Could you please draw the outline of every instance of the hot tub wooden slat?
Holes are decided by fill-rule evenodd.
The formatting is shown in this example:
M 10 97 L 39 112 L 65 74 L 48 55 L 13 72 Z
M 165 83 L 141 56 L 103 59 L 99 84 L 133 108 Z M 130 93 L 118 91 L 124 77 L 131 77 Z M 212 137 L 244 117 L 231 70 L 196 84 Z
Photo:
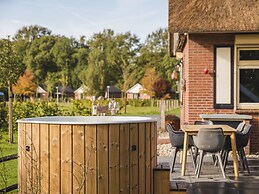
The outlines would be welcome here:
M 73 145 L 74 143 L 73 150 L 73 193 L 84 193 L 84 189 L 85 181 L 84 177 L 85 167 L 85 132 L 84 125 L 75 125 L 77 126 L 73 126 Z
M 110 125 L 109 128 L 109 181 L 109 193 L 115 194 L 119 194 L 119 177 L 119 135 L 119 125 Z
M 139 178 L 139 193 L 143 193 L 145 194 L 145 184 L 142 184 L 146 182 L 145 171 L 145 129 L 145 123 L 141 123 L 140 122 L 139 127 L 142 130 L 138 130 L 139 136 L 138 151 L 139 149 L 139 174 L 138 172 Z
M 49 155 L 49 125 L 45 124 L 41 124 L 40 127 L 40 141 L 41 145 L 40 154 L 40 158 L 41 163 L 40 165 L 41 169 L 40 176 L 41 174 L 40 182 L 41 190 L 43 194 L 45 194 L 49 193 Z
M 60 177 L 60 157 L 61 153 L 60 146 L 60 125 L 50 125 L 50 173 L 50 192 L 53 193 L 60 193 Z
M 138 144 L 138 124 L 130 124 L 130 161 L 130 193 L 133 194 L 138 194 L 138 157 L 138 149 L 139 151 Z
M 121 194 L 128 194 L 130 193 L 129 188 L 129 153 L 128 155 L 130 147 L 129 144 L 129 124 L 121 124 L 120 127 L 120 190 Z
M 157 134 L 156 136 L 157 132 L 157 127 L 156 123 L 150 123 L 151 127 L 151 148 L 152 152 L 151 157 L 152 163 L 151 161 L 151 166 L 154 166 L 152 167 L 156 166 L 157 162 L 157 156 L 156 158 L 157 148 Z M 152 169 L 151 168 L 151 173 L 153 173 Z M 152 187 L 151 189 L 153 189 Z
M 146 194 L 150 194 L 151 192 L 151 150 L 152 146 L 151 143 L 151 127 L 150 123 L 146 123 L 146 179 L 147 177 L 146 182 Z
M 98 149 L 97 156 L 97 165 L 98 173 L 97 175 L 99 184 L 97 185 L 98 187 L 98 193 L 102 193 L 104 194 L 108 193 L 108 180 L 109 182 L 108 175 L 108 125 L 97 125 L 97 151 Z
M 87 125 L 85 131 L 86 138 L 85 139 L 86 148 L 85 151 L 86 155 L 85 153 L 86 179 L 86 193 L 88 194 L 93 193 L 93 194 L 97 193 L 97 169 L 96 167 L 97 163 L 97 159 L 96 154 L 97 150 L 96 143 L 96 125 Z
M 19 133 L 18 140 L 19 138 L 18 148 L 20 159 L 18 163 L 19 164 L 18 168 L 19 176 L 18 185 L 19 183 L 19 189 L 22 193 L 26 193 L 27 192 L 27 188 L 26 181 L 25 182 L 27 175 L 27 171 L 25 167 L 26 167 L 26 161 L 25 152 L 26 152 L 24 144 L 25 144 L 26 132 L 25 134 L 26 124 L 23 123 L 19 123 Z
M 70 125 L 61 125 L 61 180 L 62 184 L 61 189 L 61 193 L 72 193 L 72 187 L 73 182 L 72 172 L 73 174 L 72 165 L 72 126 Z
M 30 123 L 21 122 L 19 126 L 19 193 L 30 193 L 39 191 L 39 193 L 75 193 L 98 194 L 152 194 L 152 168 L 156 166 L 156 126 L 155 122 L 126 123 L 98 124 L 78 124 Z M 28 145 L 30 149 L 26 151 Z
M 40 162 L 39 158 L 40 154 L 40 138 L 39 134 L 41 133 L 36 132 L 40 130 L 40 128 L 39 124 L 32 124 L 32 141 L 33 143 L 31 147 L 32 153 L 32 161 L 33 175 L 34 193 L 38 193 L 40 192 L 40 188 L 39 184 L 40 180 L 40 175 L 39 171 L 40 167 Z
M 27 180 L 26 178 L 27 186 L 27 192 L 33 193 L 33 184 L 35 181 L 33 179 L 32 174 L 33 176 L 32 161 L 33 156 L 32 149 L 32 134 L 31 125 L 33 124 L 26 124 L 25 134 L 26 132 L 25 138 L 25 142 L 26 146 L 28 146 L 25 152 L 25 157 L 26 159 L 25 164 L 27 171 Z

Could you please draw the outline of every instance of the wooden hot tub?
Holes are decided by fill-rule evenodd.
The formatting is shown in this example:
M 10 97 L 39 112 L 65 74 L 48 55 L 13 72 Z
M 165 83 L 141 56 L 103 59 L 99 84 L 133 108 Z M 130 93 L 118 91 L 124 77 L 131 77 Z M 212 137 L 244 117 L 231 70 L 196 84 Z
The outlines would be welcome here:
M 156 121 L 148 117 L 101 116 L 97 117 L 91 116 L 87 117 L 83 116 L 77 116 L 73 117 L 47 117 L 29 118 L 18 120 L 18 150 L 19 159 L 18 170 L 18 175 L 19 193 L 63 193 L 110 194 L 152 194 L 152 168 L 156 166 L 156 137 L 157 127 Z

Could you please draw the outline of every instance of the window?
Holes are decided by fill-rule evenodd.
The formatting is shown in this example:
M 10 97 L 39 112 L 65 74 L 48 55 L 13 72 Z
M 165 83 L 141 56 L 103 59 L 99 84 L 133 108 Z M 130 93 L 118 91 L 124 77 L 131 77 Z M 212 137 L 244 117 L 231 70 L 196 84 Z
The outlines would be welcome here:
M 214 73 L 215 71 L 214 78 L 214 107 L 218 109 L 221 108 L 233 108 L 233 64 L 232 55 L 233 57 L 232 50 L 233 50 L 231 46 L 216 46 L 215 48 L 214 55 L 215 57 L 214 62 Z
M 239 97 L 240 95 L 239 102 L 242 103 L 259 103 L 259 69 L 244 69 L 240 68 L 239 73 L 240 77 L 239 92 Z
M 242 109 L 258 109 L 259 103 L 259 47 L 257 48 L 238 48 L 238 55 L 237 74 L 238 72 L 237 81 L 237 108 Z

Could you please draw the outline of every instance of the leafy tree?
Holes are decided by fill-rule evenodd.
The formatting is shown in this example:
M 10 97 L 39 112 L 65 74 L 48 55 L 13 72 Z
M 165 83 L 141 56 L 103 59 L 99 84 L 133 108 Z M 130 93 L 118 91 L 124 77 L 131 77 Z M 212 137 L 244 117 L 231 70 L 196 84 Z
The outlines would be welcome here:
M 154 88 L 154 83 L 157 81 L 158 77 L 156 73 L 155 68 L 152 68 L 150 67 L 145 70 L 145 73 L 141 81 L 141 83 L 143 87 L 144 89 L 145 87 L 145 94 L 146 92 L 149 96 L 154 97 L 155 95 L 154 89 L 153 86 Z
M 58 68 L 57 63 L 56 65 L 55 59 L 53 55 L 50 51 L 56 42 L 57 38 L 54 36 L 43 36 L 33 40 L 29 49 L 26 53 L 26 56 L 24 60 L 29 70 L 34 73 L 37 85 L 44 83 L 45 80 L 48 72 L 57 72 Z
M 47 90 L 50 95 L 49 95 L 51 99 L 52 95 L 52 94 L 55 89 L 59 83 L 59 75 L 57 73 L 53 72 L 48 72 L 46 78 L 45 82 L 47 89 Z
M 14 40 L 25 40 L 27 42 L 32 42 L 33 40 L 42 36 L 46 36 L 51 35 L 51 31 L 45 27 L 44 27 L 37 25 L 31 25 L 29 26 L 25 26 L 18 30 L 15 35 L 14 38 Z
M 167 29 L 160 28 L 154 32 L 150 34 L 149 34 L 142 47 L 140 52 L 141 54 L 139 58 L 138 57 L 138 62 L 146 66 L 153 67 L 156 69 L 157 73 L 160 77 L 169 78 L 171 74 L 174 69 L 175 60 L 174 60 L 169 56 L 168 51 L 168 33 Z
M 113 85 L 117 82 L 116 75 L 114 71 L 114 61 L 115 57 L 112 53 L 112 49 L 116 47 L 114 39 L 114 32 L 111 30 L 105 30 L 101 33 L 98 33 L 93 35 L 93 36 L 88 43 L 90 50 L 88 60 L 88 65 L 87 69 L 83 70 L 80 75 L 81 81 L 89 87 L 89 93 L 96 96 L 103 95 L 107 85 Z
M 24 70 L 24 66 L 22 64 L 21 60 L 17 55 L 15 51 L 13 43 L 8 39 L 2 39 L 0 42 L 0 83 L 2 87 L 7 87 L 8 89 L 9 103 L 9 143 L 13 143 L 12 113 L 12 100 L 13 94 L 11 88 L 16 82 L 21 74 L 22 74 Z
M 28 97 L 33 98 L 31 97 L 35 94 L 37 87 L 37 86 L 34 81 L 35 77 L 34 76 L 30 71 L 26 70 L 24 74 L 21 76 L 19 78 L 16 84 L 12 87 L 14 94 L 19 95 L 27 96 Z
M 155 96 L 159 98 L 166 98 L 170 97 L 171 84 L 170 83 L 168 80 L 161 78 L 159 78 L 154 84 L 153 88 L 155 93 Z

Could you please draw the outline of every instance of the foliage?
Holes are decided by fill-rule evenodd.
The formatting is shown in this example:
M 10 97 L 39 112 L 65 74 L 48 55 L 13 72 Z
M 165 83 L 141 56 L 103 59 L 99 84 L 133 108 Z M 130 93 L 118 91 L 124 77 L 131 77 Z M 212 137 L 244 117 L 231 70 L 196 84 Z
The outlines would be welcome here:
M 154 87 L 154 83 L 156 82 L 158 78 L 156 73 L 155 68 L 150 68 L 150 67 L 145 70 L 145 73 L 141 81 L 141 83 L 144 89 L 145 89 L 144 92 L 150 96 L 153 97 L 155 96 L 154 88 L 152 87 Z
M 11 41 L 8 39 L 2 39 L 0 42 L 0 84 L 5 87 L 9 87 L 13 85 L 17 80 L 24 70 L 24 66 L 22 65 L 21 60 L 18 56 Z
M 17 95 L 22 95 L 30 97 L 36 92 L 37 86 L 34 81 L 34 75 L 29 71 L 27 69 L 23 75 L 19 77 L 18 81 L 15 86 L 14 84 L 13 88 L 13 93 Z
M 77 115 L 83 116 L 87 116 L 91 115 L 92 111 L 92 105 L 90 100 L 86 101 L 80 100 L 74 100 L 72 101 L 73 105 L 73 109 L 72 114 L 76 116 Z
M 116 86 L 124 92 L 141 80 L 146 86 L 147 90 L 152 93 L 151 87 L 158 76 L 169 80 L 171 85 L 175 88 L 175 82 L 169 78 L 174 69 L 175 60 L 168 56 L 168 36 L 167 29 L 161 28 L 149 34 L 144 43 L 140 43 L 139 38 L 135 35 L 129 32 L 117 34 L 111 29 L 104 29 L 102 32 L 94 34 L 88 41 L 84 36 L 80 37 L 79 41 L 72 37 L 68 38 L 64 36 L 52 35 L 50 30 L 41 26 L 35 25 L 33 26 L 25 26 L 18 30 L 13 39 L 13 42 L 9 41 L 13 45 L 16 58 L 20 60 L 19 65 L 23 68 L 21 73 L 24 71 L 25 67 L 35 75 L 35 83 L 46 88 L 51 95 L 55 90 L 55 87 L 59 85 L 65 86 L 69 86 L 76 89 L 83 84 L 89 87 L 89 95 L 103 96 L 108 85 Z M 149 69 L 153 69 L 151 74 Z
M 60 115 L 60 112 L 56 103 L 49 103 L 44 101 L 34 102 L 24 101 L 26 102 L 14 102 L 13 111 L 13 122 L 15 123 L 18 119 L 35 117 L 50 116 L 56 116 Z M 14 127 L 15 130 L 17 130 L 17 123 Z
M 171 87 L 170 82 L 168 80 L 161 78 L 159 78 L 154 84 L 153 88 L 155 93 L 155 96 L 159 98 L 165 98 L 170 97 Z
M 94 35 L 89 42 L 89 49 L 90 49 L 88 61 L 88 67 L 81 72 L 80 76 L 81 80 L 85 85 L 89 87 L 89 91 L 91 95 L 99 96 L 104 94 L 105 90 L 108 85 L 118 85 L 124 93 L 131 85 L 135 84 L 138 73 L 140 68 L 136 63 L 136 57 L 140 47 L 139 43 L 139 39 L 134 35 L 128 32 L 124 34 L 115 35 L 114 31 L 107 29 L 100 33 L 94 34 Z
M 8 110 L 5 104 L 5 102 L 0 102 L 0 106 L 1 110 L 0 115 L 0 131 L 6 130 L 8 127 L 8 114 L 7 112 Z

